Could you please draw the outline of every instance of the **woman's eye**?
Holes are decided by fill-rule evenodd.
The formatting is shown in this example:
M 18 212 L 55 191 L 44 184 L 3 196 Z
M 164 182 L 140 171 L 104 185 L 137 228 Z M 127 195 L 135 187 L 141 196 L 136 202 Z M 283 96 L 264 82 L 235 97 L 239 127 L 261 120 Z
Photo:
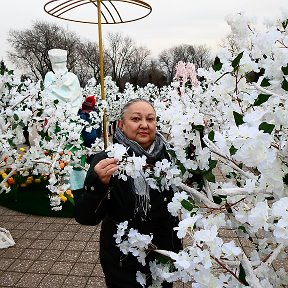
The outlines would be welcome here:
M 138 117 L 134 117 L 133 116 L 132 121 L 140 121 L 140 118 Z

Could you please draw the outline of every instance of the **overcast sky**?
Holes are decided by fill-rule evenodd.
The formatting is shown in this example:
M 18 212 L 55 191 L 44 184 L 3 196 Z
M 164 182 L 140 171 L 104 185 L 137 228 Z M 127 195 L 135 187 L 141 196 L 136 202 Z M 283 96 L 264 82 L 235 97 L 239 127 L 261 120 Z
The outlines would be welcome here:
M 153 56 L 156 56 L 163 50 L 179 44 L 188 44 L 195 45 L 204 44 L 216 52 L 220 40 L 228 34 L 229 28 L 225 21 L 225 17 L 229 14 L 245 11 L 249 16 L 255 16 L 261 23 L 265 18 L 272 19 L 280 14 L 284 7 L 287 7 L 287 0 L 242 0 L 240 1 L 230 0 L 143 0 L 152 6 L 152 13 L 147 17 L 138 21 L 129 23 L 113 25 L 103 25 L 103 38 L 110 32 L 118 32 L 135 40 L 138 45 L 143 45 L 150 49 Z M 1 0 L 0 51 L 0 59 L 6 60 L 6 51 L 10 49 L 7 41 L 9 29 L 20 30 L 32 27 L 33 21 L 38 20 L 46 21 L 57 24 L 77 33 L 82 39 L 87 39 L 98 42 L 98 34 L 97 25 L 77 23 L 56 18 L 46 13 L 43 7 L 49 0 Z M 84 11 L 78 9 L 77 13 L 85 18 Z M 94 10 L 90 8 L 89 13 Z M 129 5 L 133 10 L 133 5 Z M 135 9 L 132 13 L 136 13 Z

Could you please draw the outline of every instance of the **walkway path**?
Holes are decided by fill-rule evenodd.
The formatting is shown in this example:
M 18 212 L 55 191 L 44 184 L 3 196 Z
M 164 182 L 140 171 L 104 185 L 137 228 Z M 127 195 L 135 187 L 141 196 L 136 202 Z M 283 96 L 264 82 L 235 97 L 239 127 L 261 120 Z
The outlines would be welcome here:
M 21 288 L 32 288 L 36 287 L 47 288 L 69 288 L 73 287 L 82 288 L 106 288 L 104 277 L 100 264 L 98 256 L 99 242 L 99 230 L 100 226 L 84 226 L 77 223 L 74 219 L 68 218 L 46 217 L 37 216 L 20 213 L 0 206 L 0 227 L 8 229 L 17 245 L 4 249 L 0 249 L 0 288 L 16 287 Z M 191 284 L 174 283 L 174 288 L 186 288 L 191 287 Z

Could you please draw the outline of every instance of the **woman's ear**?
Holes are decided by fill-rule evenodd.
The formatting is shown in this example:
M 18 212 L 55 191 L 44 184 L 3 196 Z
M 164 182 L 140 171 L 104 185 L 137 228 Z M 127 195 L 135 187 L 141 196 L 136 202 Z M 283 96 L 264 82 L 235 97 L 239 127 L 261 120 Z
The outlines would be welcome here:
M 119 120 L 118 123 L 118 128 L 121 129 L 123 128 L 123 120 Z

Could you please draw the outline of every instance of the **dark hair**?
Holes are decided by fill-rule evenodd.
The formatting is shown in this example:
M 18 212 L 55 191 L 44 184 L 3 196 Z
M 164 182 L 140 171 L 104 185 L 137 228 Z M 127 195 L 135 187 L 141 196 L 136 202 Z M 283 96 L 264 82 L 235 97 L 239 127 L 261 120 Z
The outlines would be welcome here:
M 129 107 L 130 106 L 135 103 L 140 102 L 145 102 L 150 105 L 153 109 L 155 113 L 156 113 L 156 112 L 151 102 L 143 98 L 133 98 L 135 99 L 131 99 L 122 107 L 120 115 L 120 119 L 122 120 L 124 119 L 124 115 Z

